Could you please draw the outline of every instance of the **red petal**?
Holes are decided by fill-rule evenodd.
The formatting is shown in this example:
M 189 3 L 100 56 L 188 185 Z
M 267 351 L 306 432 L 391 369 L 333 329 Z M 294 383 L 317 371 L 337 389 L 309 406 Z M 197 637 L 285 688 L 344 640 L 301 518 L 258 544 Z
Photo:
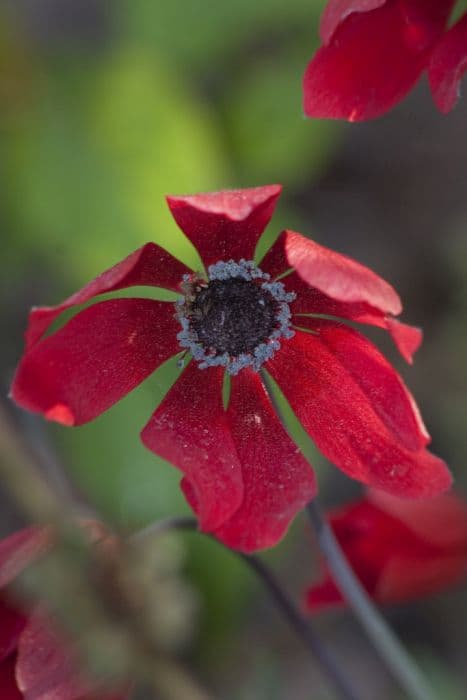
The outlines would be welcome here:
M 228 546 L 246 552 L 251 552 L 275 545 L 280 540 L 294 516 L 312 499 L 316 492 L 315 478 L 310 466 L 285 431 L 277 417 L 264 387 L 258 375 L 249 370 L 244 370 L 232 379 L 230 401 L 227 414 L 233 437 L 242 467 L 244 494 L 243 503 L 232 516 L 215 534 Z
M 106 410 L 133 389 L 163 362 L 180 349 L 175 336 L 179 328 L 174 316 L 173 305 L 148 299 L 116 299 L 95 304 L 76 315 L 61 329 L 34 346 L 22 359 L 13 382 L 12 396 L 17 403 L 29 410 L 41 413 L 47 418 L 69 425 L 78 425 L 91 420 Z
M 323 43 L 327 44 L 339 25 L 352 13 L 367 12 L 378 8 L 384 5 L 389 0 L 329 0 L 321 16 L 320 25 L 320 36 Z
M 60 304 L 53 307 L 37 307 L 31 311 L 29 319 L 29 326 L 26 333 L 27 349 L 37 342 L 57 316 L 70 307 L 87 302 L 94 296 L 134 286 L 158 286 L 177 291 L 184 274 L 192 272 L 186 266 L 172 256 L 166 251 L 153 243 L 148 243 L 135 251 L 122 261 L 100 275 L 80 290 Z
M 241 467 L 228 424 L 222 401 L 223 370 L 219 368 L 200 370 L 195 362 L 191 362 L 179 379 L 169 392 L 144 429 L 141 436 L 146 447 L 178 467 L 185 475 L 183 487 L 187 498 L 199 517 L 201 529 L 211 531 L 219 527 L 237 510 L 243 499 L 243 485 Z
M 240 190 L 231 190 L 188 196 L 172 196 L 167 198 L 170 209 L 177 223 L 198 250 L 206 266 L 221 260 L 253 259 L 255 248 L 261 234 L 269 222 L 282 189 L 280 185 L 267 186 Z
M 24 697 L 17 687 L 15 674 L 16 656 L 12 654 L 9 658 L 0 664 L 0 682 L 1 696 L 2 700 L 24 700 Z
M 460 82 L 467 68 L 467 12 L 443 37 L 438 43 L 432 54 L 429 67 L 429 79 L 434 101 L 442 113 L 447 113 L 454 107 L 460 95 Z
M 385 311 L 374 307 L 366 302 L 360 301 L 346 303 L 332 298 L 315 287 L 310 285 L 295 272 L 292 272 L 281 280 L 287 290 L 295 292 L 297 297 L 291 306 L 295 324 L 300 327 L 313 327 L 315 320 L 306 318 L 301 314 L 310 314 L 332 316 L 387 329 L 400 353 L 410 365 L 413 360 L 413 355 L 420 345 L 422 340 L 422 333 L 420 329 L 400 322 L 386 315 Z M 280 235 L 261 263 L 261 268 L 274 278 L 280 275 L 290 268 L 290 264 L 287 260 L 285 245 L 290 232 L 283 231 Z M 335 253 L 339 258 L 344 257 Z M 399 305 L 401 300 L 397 297 Z
M 19 636 L 25 625 L 25 617 L 4 600 L 0 597 L 0 664 L 13 652 L 17 645 Z
M 374 595 L 376 600 L 386 603 L 393 603 L 412 600 L 427 596 L 451 587 L 460 581 L 466 573 L 467 567 L 467 554 L 440 554 L 429 557 L 422 555 L 418 555 L 414 552 L 413 556 L 394 556 L 384 568 Z
M 76 667 L 69 648 L 64 644 L 62 636 L 57 633 L 50 620 L 46 620 L 40 615 L 34 614 L 20 638 L 16 673 L 18 685 L 23 693 L 26 700 L 80 700 L 90 692 L 89 686 L 76 672 Z
M 337 301 L 349 303 L 363 302 L 382 312 L 397 315 L 401 312 L 402 306 L 398 295 L 391 285 L 371 270 L 352 259 L 322 246 L 298 233 L 287 231 L 284 244 L 287 260 L 305 282 Z
M 268 363 L 268 369 L 281 387 L 300 421 L 325 456 L 351 477 L 397 495 L 414 498 L 432 496 L 447 490 L 451 483 L 451 477 L 444 462 L 423 449 L 413 450 L 406 446 L 420 444 L 426 439 L 418 418 L 397 380 L 397 375 L 391 376 L 389 369 L 380 362 L 377 354 L 355 349 L 346 362 L 333 347 L 332 330 L 320 337 L 299 331 Z M 408 424 L 398 416 L 391 403 L 395 398 Z M 356 378 L 360 362 L 365 376 Z M 366 365 L 366 358 L 371 359 L 371 373 Z M 379 377 L 385 379 L 377 392 Z M 346 335 L 336 326 L 341 338 Z
M 431 13 L 431 6 L 424 17 L 420 12 L 417 22 L 409 21 L 409 15 L 414 13 L 400 1 L 392 0 L 369 12 L 352 12 L 334 31 L 328 45 L 319 49 L 307 67 L 303 81 L 305 114 L 309 117 L 344 119 L 358 121 L 377 117 L 388 111 L 405 96 L 417 81 L 428 60 L 430 48 L 444 27 L 444 21 L 435 35 Z
M 419 328 L 402 323 L 390 317 L 384 318 L 385 325 L 398 349 L 402 356 L 409 364 L 413 364 L 413 354 L 417 351 L 421 344 L 423 339 L 423 333 Z
M 306 592 L 305 597 L 305 606 L 308 611 L 314 613 L 319 612 L 329 607 L 333 607 L 345 604 L 345 600 L 328 572 L 322 580 L 317 583 L 312 585 Z
M 460 580 L 467 570 L 467 510 L 465 504 L 453 494 L 444 495 L 430 500 L 418 501 L 405 501 L 371 489 L 365 498 L 338 510 L 327 516 L 336 536 L 356 574 L 370 594 L 378 601 L 387 603 L 413 599 L 444 589 Z M 333 582 L 329 570 L 325 566 L 325 579 L 314 586 L 307 592 L 307 608 L 314 610 L 340 602 L 342 599 Z
M 382 511 L 395 518 L 418 537 L 430 545 L 447 550 L 463 549 L 467 556 L 467 508 L 464 502 L 453 493 L 445 494 L 432 499 L 417 502 L 402 500 L 376 490 L 370 489 L 367 496 L 368 500 Z
M 21 530 L 0 541 L 0 588 L 3 588 L 9 584 L 32 562 L 45 552 L 49 547 L 51 543 L 51 532 L 48 528 L 42 527 L 30 527 Z

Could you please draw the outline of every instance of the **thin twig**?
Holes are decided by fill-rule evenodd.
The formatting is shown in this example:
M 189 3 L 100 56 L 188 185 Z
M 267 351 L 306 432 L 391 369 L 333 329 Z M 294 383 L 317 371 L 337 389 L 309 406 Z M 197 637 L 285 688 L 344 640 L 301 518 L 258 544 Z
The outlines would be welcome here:
M 423 675 L 411 657 L 370 599 L 355 575 L 340 547 L 331 528 L 324 518 L 316 501 L 308 504 L 306 509 L 320 546 L 336 584 L 347 601 L 381 657 L 410 699 L 417 700 L 433 700 L 433 693 Z
M 311 625 L 303 616 L 286 593 L 277 579 L 267 566 L 258 557 L 233 551 L 233 553 L 240 557 L 261 581 L 284 616 L 318 662 L 337 692 L 339 697 L 345 700 L 359 700 L 359 696 L 355 691 L 338 664 L 323 645 Z M 199 524 L 195 518 L 180 516 L 167 518 L 156 522 L 130 536 L 129 541 L 134 544 L 140 543 L 150 537 L 172 530 L 197 530 Z M 213 538 L 216 543 L 221 544 L 217 539 Z

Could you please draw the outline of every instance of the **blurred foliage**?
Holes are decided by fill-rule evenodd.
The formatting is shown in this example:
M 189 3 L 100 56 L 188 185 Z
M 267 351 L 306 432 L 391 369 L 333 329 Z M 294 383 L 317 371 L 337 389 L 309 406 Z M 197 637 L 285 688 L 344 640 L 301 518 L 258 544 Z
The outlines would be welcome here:
M 2 382 L 7 385 L 21 349 L 21 332 L 27 305 L 56 302 L 148 240 L 154 240 L 196 269 L 200 264 L 197 254 L 169 216 L 163 195 L 280 182 L 286 186 L 276 215 L 257 248 L 258 260 L 280 230 L 286 226 L 311 234 L 309 194 L 314 184 L 323 179 L 343 146 L 341 124 L 304 120 L 301 112 L 301 76 L 318 40 L 318 19 L 325 0 L 235 0 L 173 0 L 163 3 L 152 0 L 90 0 L 84 26 L 75 21 L 68 2 L 37 0 L 33 3 L 8 0 L 0 6 L 0 216 L 3 270 L 0 282 L 0 310 L 11 330 L 2 347 Z M 180 371 L 172 359 L 129 396 L 91 424 L 71 430 L 52 426 L 48 431 L 63 460 L 88 499 L 123 530 L 131 531 L 157 518 L 189 511 L 179 488 L 180 472 L 144 448 L 137 436 Z M 200 624 L 196 647 L 207 666 L 217 669 L 227 665 L 240 628 L 248 623 L 245 601 L 254 589 L 251 576 L 236 556 L 209 540 L 187 534 L 187 569 L 200 595 Z M 438 401 L 443 409 L 440 431 L 458 461 L 467 458 L 464 435 L 465 397 L 458 377 L 465 377 L 466 328 L 457 322 L 467 311 L 465 234 L 460 234 L 446 253 L 449 269 L 458 282 L 456 302 L 445 316 L 433 346 L 440 354 L 455 336 L 458 350 L 450 357 L 449 391 Z M 257 674 L 239 699 L 287 697 L 280 672 L 274 670 L 275 658 L 258 659 Z M 331 475 L 279 392 L 276 397 L 304 454 L 318 467 L 321 489 Z M 439 670 L 440 686 L 446 686 L 445 700 L 457 700 L 455 681 L 444 680 Z M 370 151 L 352 153 L 356 172 Z M 336 195 L 336 207 L 346 200 L 347 179 Z M 277 552 L 279 560 L 295 541 L 291 536 Z

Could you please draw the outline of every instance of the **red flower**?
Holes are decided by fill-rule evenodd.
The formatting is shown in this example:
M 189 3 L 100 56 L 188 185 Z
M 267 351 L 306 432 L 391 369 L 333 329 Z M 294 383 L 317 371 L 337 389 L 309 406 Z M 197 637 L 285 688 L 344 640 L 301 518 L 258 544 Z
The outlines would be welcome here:
M 436 494 L 448 488 L 452 480 L 444 463 L 425 449 L 430 440 L 410 393 L 392 367 L 367 339 L 342 323 L 321 318 L 328 315 L 386 328 L 408 362 L 421 341 L 421 332 L 393 319 L 403 308 L 394 289 L 371 270 L 294 232 L 284 231 L 258 267 L 252 262 L 257 242 L 271 216 L 281 187 L 271 186 L 167 199 L 176 221 L 201 254 L 208 272 L 196 274 L 156 245 L 150 242 L 56 307 L 36 308 L 31 312 L 26 351 L 13 382 L 12 397 L 22 406 L 70 426 L 94 419 L 142 381 L 169 357 L 188 350 L 193 358 L 141 433 L 144 444 L 183 471 L 182 488 L 204 531 L 212 532 L 230 546 L 248 552 L 277 543 L 293 517 L 316 493 L 314 475 L 277 418 L 258 370 L 264 367 L 279 384 L 302 423 L 323 453 L 353 478 L 403 496 L 418 497 Z M 98 295 L 136 285 L 158 286 L 183 292 L 177 304 L 139 298 L 111 299 L 87 307 L 51 336 L 42 337 L 53 321 L 65 309 L 81 304 Z M 231 399 L 225 411 L 222 398 L 224 369 L 231 374 Z
M 102 693 L 96 694 L 96 688 L 78 674 L 70 649 L 63 641 L 62 636 L 57 633 L 50 618 L 37 610 L 27 614 L 8 598 L 3 589 L 7 586 L 31 563 L 48 550 L 51 544 L 51 532 L 43 528 L 28 528 L 14 534 L 0 542 L 0 698 L 4 700 L 60 700 L 104 700 Z M 106 695 L 105 700 L 126 700 L 126 695 Z M 93 538 L 93 523 L 88 526 Z M 97 529 L 94 536 L 98 536 Z
M 467 508 L 461 499 L 452 494 L 444 495 L 425 501 L 404 501 L 381 492 L 370 491 L 364 499 L 329 514 L 329 522 L 354 571 L 372 598 L 381 603 L 394 603 L 414 599 L 443 590 L 459 582 L 467 571 Z M 306 603 L 309 610 L 314 611 L 345 602 L 327 568 L 324 579 L 310 588 L 307 594 Z
M 416 83 L 423 71 L 427 69 L 434 99 L 440 111 L 446 113 L 454 107 L 458 97 L 461 78 L 467 67 L 467 13 L 447 32 L 446 27 L 455 0 L 329 0 L 321 18 L 320 33 L 323 46 L 317 51 L 308 66 L 304 78 L 304 111 L 308 117 L 346 119 L 353 122 L 379 117 L 400 102 Z

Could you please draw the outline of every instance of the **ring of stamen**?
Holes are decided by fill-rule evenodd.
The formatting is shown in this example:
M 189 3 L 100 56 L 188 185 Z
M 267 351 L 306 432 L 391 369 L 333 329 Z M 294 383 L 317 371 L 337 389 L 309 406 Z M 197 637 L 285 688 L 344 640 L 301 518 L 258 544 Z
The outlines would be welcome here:
M 270 359 L 281 346 L 280 339 L 292 337 L 290 303 L 296 298 L 295 293 L 286 291 L 282 282 L 271 282 L 269 274 L 262 272 L 252 261 L 220 261 L 209 267 L 207 280 L 197 275 L 185 275 L 181 287 L 184 294 L 176 303 L 177 317 L 182 327 L 177 336 L 181 347 L 189 351 L 198 363 L 200 369 L 216 366 L 223 366 L 233 376 L 246 366 L 258 371 L 265 362 Z

